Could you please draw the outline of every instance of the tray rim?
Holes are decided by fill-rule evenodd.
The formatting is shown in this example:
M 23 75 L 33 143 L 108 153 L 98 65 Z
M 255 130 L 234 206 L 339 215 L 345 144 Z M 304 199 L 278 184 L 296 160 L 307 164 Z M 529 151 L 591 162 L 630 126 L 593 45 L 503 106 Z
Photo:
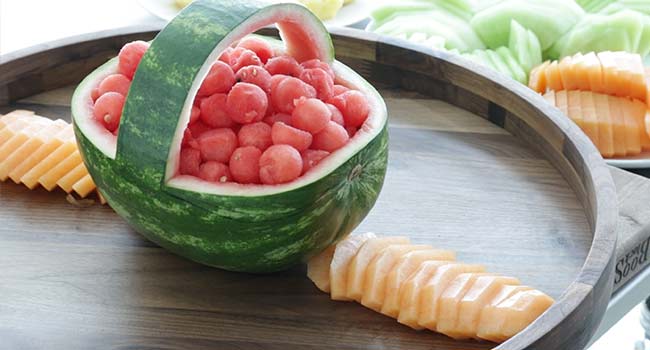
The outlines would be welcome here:
M 593 145 L 576 125 L 567 121 L 560 111 L 547 105 L 542 97 L 517 82 L 459 56 L 419 46 L 404 40 L 382 36 L 359 29 L 345 28 L 328 28 L 334 40 L 351 39 L 371 44 L 372 51 L 361 50 L 355 53 L 356 58 L 369 60 L 386 57 L 386 51 L 399 50 L 439 62 L 458 70 L 465 70 L 475 77 L 489 81 L 495 86 L 525 102 L 526 107 L 544 115 L 550 122 L 564 133 L 573 149 L 584 163 L 583 174 L 593 187 L 594 197 L 586 201 L 593 201 L 593 240 L 588 254 L 577 277 L 566 289 L 553 306 L 529 327 L 508 341 L 495 348 L 506 350 L 536 347 L 546 334 L 559 330 L 562 320 L 583 307 L 594 306 L 593 293 L 599 286 L 608 298 L 611 294 L 616 242 L 616 230 L 618 212 L 615 187 L 607 165 Z M 117 46 L 122 38 L 156 34 L 163 26 L 154 24 L 123 27 L 69 37 L 27 48 L 0 56 L 0 106 L 11 101 L 9 85 L 27 75 L 54 67 L 60 58 L 56 54 L 70 48 L 82 47 L 81 52 L 93 54 L 92 43 L 102 40 L 114 40 Z M 48 66 L 36 66 L 29 63 L 30 59 L 40 55 L 53 57 Z M 596 317 L 596 326 L 603 314 L 604 310 Z M 460 86 L 471 91 L 472 85 Z M 585 212 L 589 218 L 588 207 Z M 586 333 L 591 334 L 595 328 Z

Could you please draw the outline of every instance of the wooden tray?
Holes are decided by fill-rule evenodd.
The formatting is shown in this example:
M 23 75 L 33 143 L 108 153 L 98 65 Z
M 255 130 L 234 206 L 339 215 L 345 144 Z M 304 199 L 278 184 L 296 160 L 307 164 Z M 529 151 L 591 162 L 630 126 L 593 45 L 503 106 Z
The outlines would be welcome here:
M 515 276 L 557 298 L 557 303 L 530 327 L 497 349 L 579 349 L 587 342 L 601 318 L 611 294 L 618 214 L 615 188 L 608 168 L 580 130 L 526 87 L 459 58 L 355 30 L 343 29 L 333 31 L 338 58 L 357 70 L 379 87 L 390 109 L 390 164 L 385 186 L 376 206 L 357 231 L 371 230 L 386 235 L 408 235 L 416 242 L 457 250 L 461 261 L 486 264 L 489 270 Z M 323 349 L 490 349 L 497 345 L 485 342 L 457 341 L 429 332 L 417 332 L 353 303 L 333 302 L 306 279 L 304 267 L 273 275 L 262 276 L 230 273 L 202 266 L 170 254 L 140 237 L 106 206 L 78 208 L 66 203 L 63 193 L 31 192 L 9 182 L 0 184 L 0 341 L 12 348 L 74 349 L 127 347 L 131 348 L 256 349 L 318 348 Z M 153 38 L 156 30 L 132 28 L 69 39 L 4 57 L 0 77 L 0 113 L 17 108 L 31 109 L 47 116 L 69 118 L 70 86 L 117 52 L 126 41 Z

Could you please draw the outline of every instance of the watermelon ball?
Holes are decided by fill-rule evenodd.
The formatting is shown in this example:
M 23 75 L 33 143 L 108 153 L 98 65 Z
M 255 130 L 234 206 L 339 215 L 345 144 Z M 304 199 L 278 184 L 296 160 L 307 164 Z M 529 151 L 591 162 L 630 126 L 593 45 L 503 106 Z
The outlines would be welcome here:
M 295 107 L 295 103 L 302 98 L 316 98 L 316 92 L 314 88 L 297 78 L 291 77 L 287 77 L 278 82 L 274 89 L 273 81 L 271 88 L 271 98 L 275 108 L 279 112 L 288 113 L 292 113 Z
M 258 56 L 252 51 L 244 48 L 238 47 L 233 50 L 230 54 L 230 65 L 234 72 L 238 72 L 242 68 L 248 66 L 263 66 L 262 62 Z
M 345 92 L 350 91 L 350 89 L 342 85 L 334 84 L 333 89 L 333 96 L 337 96 Z
M 198 177 L 206 181 L 218 183 L 223 183 L 231 181 L 232 176 L 228 166 L 222 163 L 214 161 L 209 161 L 200 165 Z
M 300 176 L 302 171 L 302 158 L 299 152 L 294 148 L 288 145 L 273 145 L 266 150 L 262 155 L 259 162 L 260 168 L 260 179 L 262 183 L 270 185 L 281 184 L 291 182 Z
M 184 131 L 184 136 L 182 142 L 182 147 L 186 147 L 193 148 L 198 150 L 199 149 L 198 144 L 192 133 L 190 129 L 189 128 Z
M 292 114 L 292 125 L 297 128 L 308 132 L 312 134 L 316 134 L 322 131 L 328 124 L 330 122 L 332 113 L 325 103 L 320 100 L 314 98 L 306 99 L 303 98 L 297 102 L 296 106 Z
M 291 76 L 280 74 L 275 74 L 277 75 L 272 75 L 270 82 L 270 90 L 273 91 L 276 89 L 277 89 L 277 87 L 282 81 Z
M 305 173 L 314 167 L 323 159 L 329 156 L 330 154 L 329 152 L 321 150 L 316 150 L 308 149 L 302 153 L 303 167 L 302 173 Z
M 125 101 L 125 97 L 121 94 L 114 92 L 109 92 L 100 96 L 95 103 L 93 112 L 94 118 L 102 124 L 108 131 L 113 132 L 118 129 Z
M 91 91 L 91 98 L 94 104 L 96 101 L 101 95 L 98 88 L 93 88 Z
M 142 41 L 134 41 L 123 46 L 119 53 L 118 58 L 119 61 L 118 66 L 118 72 L 126 76 L 127 78 L 132 79 L 142 58 L 149 47 L 149 43 Z
M 292 117 L 290 114 L 281 113 L 277 113 L 266 117 L 263 121 L 269 125 L 272 126 L 277 122 L 282 122 L 286 124 L 287 125 L 291 125 L 291 121 Z
M 332 77 L 328 73 L 323 70 L 319 68 L 313 68 L 311 69 L 305 69 L 300 76 L 300 79 L 313 87 L 316 91 L 318 98 L 324 101 L 328 100 L 334 96 L 333 91 L 333 85 L 334 85 Z
M 247 83 L 237 83 L 229 93 L 227 99 L 227 110 L 230 116 L 230 118 L 236 122 L 243 124 L 260 121 L 265 117 L 268 104 L 268 98 L 266 94 L 259 86 Z
M 232 47 L 228 47 L 224 52 L 223 51 L 217 60 L 225 63 L 229 65 L 230 64 L 231 54 L 234 50 Z
M 332 68 L 328 63 L 321 61 L 317 59 L 313 59 L 304 62 L 300 65 L 304 69 L 311 69 L 318 68 L 322 69 L 329 74 L 332 79 L 335 79 L 335 74 Z
M 360 127 L 366 120 L 370 111 L 370 107 L 367 99 L 361 92 L 354 90 L 350 90 L 332 98 L 329 102 L 339 109 L 343 115 L 346 126 Z
M 342 114 L 334 105 L 327 103 L 326 105 L 332 114 L 330 119 L 340 125 L 344 126 L 344 119 Z
M 332 121 L 330 121 L 327 125 L 324 130 L 317 134 L 313 135 L 313 141 L 311 147 L 313 149 L 319 150 L 323 150 L 329 152 L 333 152 L 346 145 L 345 144 L 349 141 L 349 137 L 348 133 L 344 127 Z
M 272 131 L 271 126 L 263 122 L 258 122 L 256 123 L 243 125 L 238 133 L 238 137 L 239 145 L 243 147 L 246 146 L 252 146 L 257 148 L 261 151 L 265 150 L 273 144 L 271 135 Z
M 236 81 L 235 74 L 229 65 L 220 61 L 217 61 L 212 65 L 208 74 L 198 91 L 198 96 L 209 96 L 218 93 L 227 93 L 232 88 Z
M 354 137 L 358 130 L 358 128 L 351 126 L 350 126 L 345 127 L 345 128 L 350 138 Z
M 189 124 L 193 124 L 199 120 L 200 120 L 200 116 L 201 112 L 199 107 L 195 106 L 193 106 L 191 110 L 190 119 Z
M 245 48 L 254 52 L 258 56 L 262 63 L 266 63 L 270 58 L 274 56 L 274 51 L 270 44 L 266 41 L 262 39 L 255 37 L 248 37 L 243 39 L 238 43 L 237 47 Z
M 199 150 L 191 148 L 182 148 L 180 154 L 180 158 L 179 171 L 181 175 L 186 175 L 199 176 L 201 161 L 201 155 Z
M 212 128 L 210 127 L 200 120 L 196 122 L 190 125 L 189 124 L 188 131 L 189 129 L 194 138 L 198 138 L 200 136 L 204 133 L 211 130 Z
M 272 140 L 274 145 L 280 145 L 282 144 L 289 145 L 301 152 L 307 150 L 312 143 L 313 137 L 310 133 L 293 127 L 281 122 L 276 122 L 272 128 Z
M 127 96 L 130 86 L 131 82 L 125 75 L 121 74 L 112 74 L 103 79 L 100 83 L 98 87 L 98 92 L 100 96 L 108 92 L 116 92 L 124 96 Z
M 258 86 L 264 90 L 265 92 L 269 93 L 271 88 L 271 82 L 272 76 L 263 67 L 255 66 L 248 66 L 241 69 L 237 72 L 236 79 L 239 82 L 243 82 L 253 84 Z
M 227 95 L 225 94 L 218 93 L 202 100 L 200 104 L 200 117 L 203 122 L 210 127 L 215 128 L 223 128 L 232 127 L 234 123 L 227 112 Z
M 265 66 L 266 70 L 272 75 L 276 75 L 279 74 L 296 77 L 299 77 L 303 69 L 294 57 L 284 55 L 286 56 L 280 56 L 269 59 Z
M 223 163 L 228 162 L 232 154 L 238 145 L 237 137 L 234 131 L 228 128 L 221 128 L 207 131 L 198 137 L 197 140 L 202 159 L 205 161 L 215 161 Z
M 232 175 L 235 181 L 242 184 L 256 184 L 260 183 L 260 159 L 262 155 L 262 151 L 256 147 L 251 146 L 237 148 L 233 153 L 229 163 Z

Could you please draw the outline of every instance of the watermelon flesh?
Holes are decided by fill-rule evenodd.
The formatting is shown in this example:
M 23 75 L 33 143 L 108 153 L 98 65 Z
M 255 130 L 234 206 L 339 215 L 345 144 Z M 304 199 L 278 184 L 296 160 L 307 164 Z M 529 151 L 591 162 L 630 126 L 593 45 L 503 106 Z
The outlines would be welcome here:
M 387 157 L 386 106 L 376 90 L 352 70 L 335 61 L 331 40 L 322 23 L 303 6 L 291 4 L 269 5 L 263 2 L 230 3 L 213 0 L 196 0 L 185 9 L 160 32 L 144 55 L 133 78 L 122 114 L 117 138 L 93 118 L 93 90 L 105 77 L 118 72 L 118 59 L 113 59 L 89 75 L 75 91 L 72 104 L 75 133 L 83 159 L 93 179 L 112 208 L 138 231 L 159 245 L 173 252 L 201 263 L 234 271 L 267 272 L 285 269 L 302 261 L 349 234 L 367 214 L 377 198 L 385 176 Z M 195 176 L 178 176 L 181 149 L 186 127 L 190 124 L 194 102 L 203 82 L 222 53 L 254 30 L 277 21 L 284 43 L 277 55 L 288 55 L 303 65 L 312 60 L 322 62 L 308 68 L 334 72 L 336 84 L 361 94 L 367 99 L 367 117 L 346 145 L 328 156 L 304 175 L 292 181 L 276 185 L 255 185 L 204 181 Z M 217 163 L 198 169 L 211 178 L 220 180 L 229 176 Z M 228 131 L 211 135 L 208 143 L 231 145 L 233 139 Z M 248 54 L 239 56 L 237 63 L 244 67 L 257 61 Z M 239 174 L 249 174 L 249 163 L 243 161 Z M 253 112 L 262 110 L 261 98 L 254 101 Z M 252 151 L 242 155 L 246 160 L 256 156 Z M 238 117 L 250 118 L 246 111 Z M 213 153 L 214 161 L 223 156 Z M 318 86 L 319 93 L 323 92 L 323 85 Z M 268 174 L 283 175 L 269 170 Z M 278 115 L 277 120 L 288 119 Z

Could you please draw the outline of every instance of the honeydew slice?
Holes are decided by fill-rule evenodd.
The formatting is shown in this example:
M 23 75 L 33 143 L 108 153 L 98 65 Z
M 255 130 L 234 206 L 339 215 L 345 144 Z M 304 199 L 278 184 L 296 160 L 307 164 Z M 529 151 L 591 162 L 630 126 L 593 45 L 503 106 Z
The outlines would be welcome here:
M 355 256 L 350 262 L 348 267 L 347 284 L 347 298 L 360 302 L 363 294 L 366 270 L 369 264 L 376 255 L 384 248 L 390 245 L 401 244 L 409 244 L 409 239 L 406 237 L 383 237 L 368 239 L 360 248 Z
M 417 324 L 422 327 L 432 330 L 437 330 L 439 299 L 449 285 L 458 275 L 466 273 L 481 273 L 485 271 L 485 267 L 480 265 L 458 264 L 452 264 L 439 267 L 431 279 L 424 284 L 419 292 L 418 312 Z
M 349 236 L 343 240 L 337 243 L 330 266 L 330 278 L 331 300 L 350 300 L 347 296 L 347 286 L 348 270 L 349 264 L 356 255 L 360 247 L 368 240 L 377 236 L 373 233 L 366 233 L 362 234 Z
M 399 316 L 400 302 L 400 293 L 403 283 L 426 261 L 451 261 L 455 260 L 455 253 L 447 250 L 429 249 L 424 250 L 419 250 L 410 252 L 402 256 L 390 271 L 386 278 L 385 295 L 383 304 L 380 311 L 383 314 L 395 318 Z
M 436 331 L 455 339 L 468 338 L 463 336 L 457 329 L 457 324 L 459 316 L 459 309 L 461 300 L 475 283 L 480 276 L 490 276 L 489 274 L 475 273 L 464 273 L 459 275 L 451 281 L 438 300 L 438 306 Z
M 308 264 L 307 277 L 315 284 L 317 288 L 326 293 L 329 293 L 331 289 L 330 278 L 330 266 L 335 250 L 335 245 L 331 245 L 319 254 L 310 260 Z M 68 182 L 62 178 L 59 182 Z M 71 190 L 74 182 L 70 186 Z M 74 170 L 69 175 L 72 174 Z
M 523 84 L 527 83 L 527 74 L 521 66 L 517 61 L 508 48 L 504 47 L 501 47 L 496 50 L 497 55 L 498 53 L 502 60 L 506 64 L 509 69 L 511 77 L 516 80 Z
M 420 292 L 422 288 L 434 275 L 438 269 L 444 266 L 452 264 L 456 265 L 456 263 L 449 261 L 424 261 L 418 268 L 404 283 L 400 289 L 399 295 L 400 303 L 398 318 L 398 322 L 417 330 L 424 329 L 418 323 L 418 318 L 420 306 Z
M 52 153 L 70 138 L 74 137 L 74 132 L 71 124 L 66 127 L 40 147 L 22 162 L 18 165 L 9 173 L 9 177 L 16 183 L 20 183 L 22 177 L 35 167 L 48 156 Z M 36 183 L 38 178 L 35 178 Z
M 379 312 L 384 302 L 386 287 L 386 280 L 389 273 L 402 256 L 413 251 L 429 249 L 433 247 L 426 245 L 409 245 L 399 244 L 388 246 L 380 251 L 371 261 L 366 269 L 363 293 L 361 300 L 361 304 L 375 311 Z

